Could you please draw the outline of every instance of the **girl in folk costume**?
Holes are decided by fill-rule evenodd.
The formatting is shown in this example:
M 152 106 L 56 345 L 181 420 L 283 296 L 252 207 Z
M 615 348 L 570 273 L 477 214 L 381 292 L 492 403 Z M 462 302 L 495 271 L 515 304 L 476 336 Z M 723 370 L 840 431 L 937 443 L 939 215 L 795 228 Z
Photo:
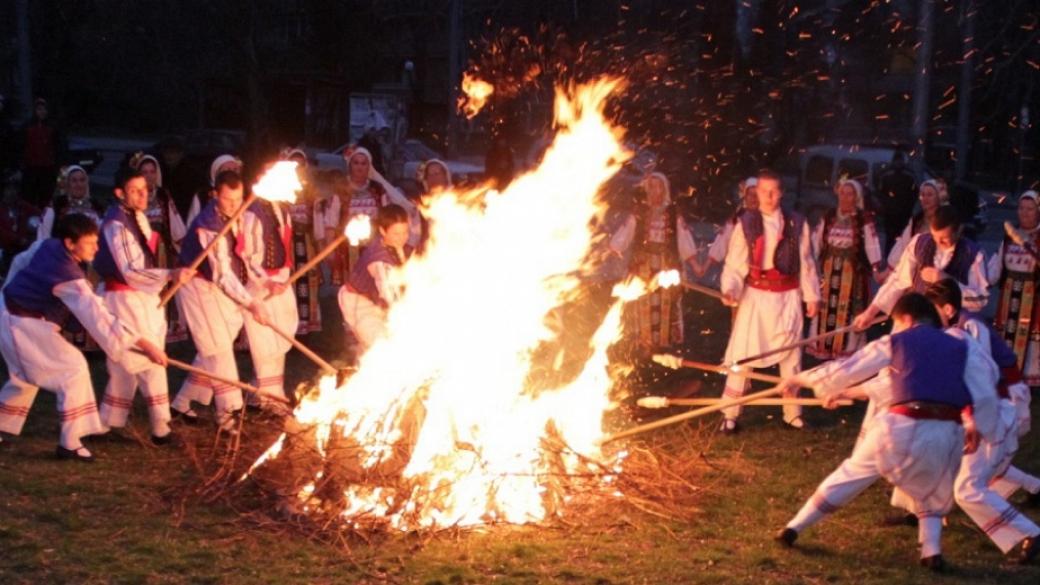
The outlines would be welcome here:
M 176 297 L 179 309 L 187 321 L 197 352 L 193 365 L 226 379 L 239 379 L 233 344 L 243 326 L 244 312 L 248 311 L 261 324 L 267 323 L 267 312 L 264 304 L 246 289 L 245 234 L 240 220 L 214 247 L 200 267 L 197 276 L 180 288 Z M 209 244 L 242 204 L 244 187 L 240 177 L 232 171 L 224 171 L 215 178 L 216 197 L 207 204 L 191 223 L 182 245 L 180 260 L 182 264 L 190 264 Z M 191 374 L 171 403 L 172 414 L 190 424 L 196 423 L 198 416 L 192 407 L 192 402 L 207 404 L 215 400 L 218 424 L 227 431 L 235 432 L 235 415 L 243 406 L 241 390 L 236 387 Z
M 868 286 L 871 273 L 877 274 L 881 265 L 882 253 L 873 215 L 864 210 L 863 187 L 857 180 L 841 180 L 835 190 L 838 198 L 837 208 L 828 212 L 813 232 L 813 242 L 821 272 L 823 304 L 810 329 L 810 335 L 819 335 L 851 324 L 854 317 L 865 309 L 870 294 Z M 850 355 L 865 343 L 865 335 L 859 331 L 829 337 L 808 347 L 808 354 L 821 359 L 828 359 Z
M 80 214 L 88 217 L 93 220 L 95 224 L 99 226 L 103 210 L 99 204 L 91 199 L 89 176 L 83 167 L 76 165 L 71 165 L 62 168 L 59 174 L 57 191 L 51 203 L 45 210 L 37 231 L 37 239 L 42 240 L 51 237 L 54 224 L 59 219 L 69 214 Z
M 189 225 L 211 199 L 212 200 L 215 195 L 214 191 L 216 179 L 219 174 L 225 171 L 232 171 L 242 177 L 243 164 L 242 160 L 235 156 L 230 154 L 224 154 L 215 158 L 211 164 L 209 175 L 209 189 L 203 189 L 197 192 L 193 197 L 186 220 Z
M 634 244 L 628 273 L 650 282 L 660 271 L 678 269 L 695 254 L 696 248 L 685 220 L 677 214 L 670 197 L 670 184 L 663 174 L 654 172 L 643 181 L 646 194 L 646 208 L 638 214 L 631 214 L 613 236 L 609 244 L 611 252 L 621 257 Z M 684 337 L 681 287 L 659 288 L 629 304 L 626 311 L 639 346 L 647 351 L 681 345 Z
M 160 264 L 161 233 L 153 230 L 147 216 L 150 190 L 146 177 L 139 171 L 129 169 L 116 178 L 115 192 L 119 202 L 110 206 L 103 219 L 99 251 L 93 265 L 104 282 L 98 290 L 111 313 L 158 347 L 164 347 L 167 337 L 167 322 L 164 310 L 159 304 L 159 294 L 172 280 L 184 280 L 193 276 L 193 271 L 167 269 Z M 164 444 L 169 441 L 170 417 L 167 376 L 165 369 L 151 362 L 144 356 L 127 352 L 120 358 L 108 357 L 109 380 L 101 406 L 100 415 L 102 423 L 110 427 L 125 427 L 138 387 L 147 403 L 153 443 Z
M 284 332 L 295 332 L 299 324 L 297 301 L 292 289 L 287 285 L 293 266 L 293 230 L 287 204 L 259 200 L 253 203 L 244 217 L 245 243 L 243 253 L 247 275 L 246 287 L 250 294 L 264 304 L 268 320 Z M 291 343 L 279 336 L 269 327 L 246 313 L 245 327 L 260 393 L 256 398 L 261 406 L 265 406 L 264 395 L 270 395 L 280 399 L 285 397 L 284 383 L 285 355 L 292 347 Z
M 1040 266 L 1035 255 L 1040 239 L 1040 211 L 1037 192 L 1030 190 L 1022 194 L 1018 203 L 1019 232 L 1033 244 L 1033 251 L 1017 243 L 1007 235 L 988 265 L 988 281 L 999 286 L 1000 293 L 996 317 L 996 325 L 998 330 L 1017 355 L 1019 367 L 1023 372 L 1027 384 L 1033 387 L 1040 386 L 1040 307 L 1037 301 L 1038 285 L 1040 281 Z
M 298 195 L 295 202 L 288 206 L 288 211 L 291 218 L 292 232 L 291 252 L 294 265 L 302 266 L 316 254 L 315 213 L 316 191 L 310 179 L 306 154 L 301 149 L 291 149 L 284 152 L 282 158 L 297 162 L 297 170 L 303 189 Z M 322 320 L 319 298 L 319 289 L 321 282 L 321 270 L 313 270 L 293 284 L 299 322 L 296 332 L 298 336 L 322 330 Z
M 724 360 L 727 365 L 800 340 L 803 327 L 803 302 L 808 317 L 815 318 L 820 300 L 819 281 L 813 256 L 809 228 L 804 216 L 780 209 L 783 193 L 779 175 L 767 168 L 758 173 L 759 211 L 743 213 L 734 229 L 720 280 L 724 303 L 738 307 Z M 801 366 L 801 350 L 796 348 L 789 351 L 761 358 L 745 365 L 751 368 L 763 368 L 778 365 L 782 376 L 789 377 L 799 373 Z M 727 376 L 723 397 L 730 398 L 742 397 L 747 387 L 747 378 L 735 372 Z M 783 422 L 793 428 L 804 428 L 800 406 L 786 404 L 783 408 Z M 724 433 L 737 432 L 740 407 L 724 409 L 724 420 L 720 429 Z
M 454 188 L 451 172 L 446 163 L 438 159 L 430 159 L 418 167 L 417 177 L 423 189 L 420 199 L 422 203 L 428 204 L 430 197 Z M 424 250 L 429 236 L 429 227 L 427 218 L 420 211 L 421 236 L 416 249 L 420 254 Z
M 70 214 L 58 220 L 54 230 L 56 237 L 39 240 L 15 259 L 10 276 L 0 295 L 0 347 L 10 378 L 0 390 L 0 432 L 20 434 L 39 388 L 43 387 L 56 393 L 61 429 L 58 458 L 90 462 L 94 457 L 80 440 L 85 436 L 107 431 L 99 418 L 88 365 L 83 355 L 61 335 L 61 328 L 71 312 L 100 342 L 111 359 L 120 360 L 133 346 L 142 351 L 155 363 L 165 367 L 166 357 L 162 349 L 113 315 L 87 282 L 83 265 L 93 260 L 98 250 L 98 228 L 94 222 L 80 214 Z
M 55 222 L 68 215 L 82 215 L 89 218 L 96 225 L 100 226 L 103 210 L 99 204 L 91 198 L 89 177 L 85 169 L 77 165 L 71 165 L 60 169 L 57 193 L 50 206 L 46 208 L 37 232 L 37 240 L 50 238 Z M 84 351 L 96 351 L 100 346 L 93 340 L 85 329 L 73 318 L 63 330 L 63 334 L 75 346 Z M 92 267 L 88 266 L 86 270 L 88 281 L 95 286 L 99 280 Z
M 733 231 L 741 216 L 746 211 L 756 211 L 758 207 L 757 186 L 757 177 L 749 177 L 738 184 L 738 209 L 730 219 L 724 224 L 709 248 L 707 261 L 703 264 L 697 262 L 696 256 L 692 257 L 694 273 L 700 278 L 713 266 L 724 263 L 726 254 Z
M 379 237 L 366 246 L 350 274 L 348 282 L 341 287 L 337 298 L 345 321 L 360 345 L 359 355 L 373 345 L 377 339 L 384 335 L 386 315 L 389 308 L 400 296 L 401 292 L 391 273 L 404 264 L 414 251 L 408 241 L 410 231 L 408 214 L 401 206 L 391 204 L 380 209 L 376 221 Z
M 421 229 L 416 206 L 379 174 L 372 165 L 372 156 L 366 148 L 357 147 L 343 151 L 348 170 L 345 185 L 334 194 L 321 202 L 315 216 L 316 220 L 315 233 L 322 233 L 323 245 L 335 238 L 354 217 L 365 214 L 374 219 L 380 208 L 392 203 L 402 207 L 409 216 L 409 243 L 414 247 L 420 241 Z M 332 257 L 331 263 L 333 284 L 341 284 L 350 272 L 362 249 L 369 241 L 365 240 L 357 245 L 338 250 Z
M 887 261 L 887 270 L 878 277 L 878 282 L 884 282 L 885 278 L 894 270 L 910 241 L 915 236 L 928 232 L 930 222 L 939 208 L 950 204 L 949 195 L 945 181 L 939 178 L 925 180 L 919 187 L 919 200 L 921 207 L 921 211 L 913 215 L 891 249 Z
M 158 234 L 158 244 L 155 252 L 156 267 L 170 269 L 176 267 L 181 242 L 186 234 L 186 225 L 178 212 L 170 194 L 163 186 L 162 172 L 158 161 L 155 157 L 138 152 L 128 161 L 131 167 L 141 173 L 147 182 L 149 190 L 147 208 L 144 213 L 153 233 Z M 166 305 L 167 323 L 167 342 L 171 343 L 186 340 L 188 336 L 187 326 L 180 318 L 174 303 Z

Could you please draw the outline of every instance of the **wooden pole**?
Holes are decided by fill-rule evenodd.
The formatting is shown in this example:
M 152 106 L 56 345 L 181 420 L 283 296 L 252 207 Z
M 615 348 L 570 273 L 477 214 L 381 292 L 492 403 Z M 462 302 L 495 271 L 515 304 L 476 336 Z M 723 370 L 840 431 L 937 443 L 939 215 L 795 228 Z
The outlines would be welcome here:
M 276 326 L 269 322 L 265 325 L 289 343 L 321 368 L 329 375 L 334 375 L 338 372 L 334 367 L 297 339 L 292 335 Z
M 253 386 L 240 381 L 226 378 L 219 376 L 208 371 L 182 361 L 167 357 L 167 364 L 179 369 L 223 383 L 234 386 L 252 394 L 261 395 L 260 390 Z M 263 394 L 264 397 L 287 405 L 291 404 L 287 398 L 280 396 L 267 394 Z M 134 349 L 137 354 L 146 355 L 139 350 Z
M 672 369 L 687 368 L 697 369 L 711 372 L 723 375 L 728 375 L 732 374 L 739 375 L 748 379 L 762 381 L 776 384 L 781 382 L 782 378 L 775 376 L 755 372 L 739 366 L 728 366 L 681 359 L 677 356 L 666 354 L 655 354 L 652 359 L 656 363 Z
M 347 235 L 344 233 L 338 236 L 323 249 L 305 264 L 297 269 L 289 278 L 285 284 L 290 288 L 294 283 L 305 275 L 335 250 L 339 246 L 347 240 Z M 263 300 L 269 299 L 273 294 L 268 292 Z
M 638 406 L 649 409 L 664 408 L 674 406 L 706 406 L 720 403 L 725 398 L 690 398 L 686 399 L 655 396 L 643 397 L 636 402 Z M 780 406 L 789 405 L 812 406 L 822 406 L 826 403 L 822 399 L 808 398 L 764 398 L 745 404 L 745 406 Z M 836 406 L 849 406 L 853 404 L 853 400 L 843 399 L 836 402 Z
M 855 329 L 855 325 L 849 325 L 831 331 L 804 339 L 786 346 L 768 351 L 757 355 L 744 358 L 737 361 L 732 365 L 738 366 L 755 361 L 769 356 L 788 351 L 840 334 L 849 332 Z M 881 323 L 888 320 L 888 316 L 882 316 L 871 321 L 868 325 L 868 327 Z
M 720 291 L 701 285 L 684 281 L 682 284 L 683 288 L 701 293 L 710 296 L 724 302 L 724 296 Z
M 189 264 L 187 268 L 194 271 L 198 268 L 217 244 L 232 228 L 239 218 L 244 214 L 247 209 L 259 196 L 251 194 L 239 207 L 220 230 L 216 236 L 196 258 Z M 183 281 L 178 281 L 168 288 L 160 300 L 160 307 L 164 307 L 173 297 L 177 291 L 184 283 Z
M 750 394 L 737 399 L 723 400 L 713 405 L 707 406 L 638 426 L 611 435 L 602 440 L 601 445 L 623 438 L 632 436 L 694 418 L 717 412 L 731 407 L 740 406 L 760 399 L 774 396 L 782 392 L 782 388 L 776 386 L 771 388 Z

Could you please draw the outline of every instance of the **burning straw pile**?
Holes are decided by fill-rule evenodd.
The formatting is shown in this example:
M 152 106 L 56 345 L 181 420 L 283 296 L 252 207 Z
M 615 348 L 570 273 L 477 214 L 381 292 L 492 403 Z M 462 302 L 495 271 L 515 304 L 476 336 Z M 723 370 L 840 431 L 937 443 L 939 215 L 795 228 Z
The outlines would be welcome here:
M 690 511 L 692 464 L 679 459 L 662 461 L 647 451 L 627 451 L 618 444 L 603 445 L 605 416 L 616 407 L 617 389 L 607 351 L 621 338 L 623 303 L 646 293 L 647 283 L 632 280 L 616 287 L 609 308 L 594 327 L 572 375 L 551 377 L 553 383 L 531 384 L 544 370 L 560 369 L 563 358 L 545 360 L 541 350 L 567 334 L 566 307 L 574 305 L 600 244 L 592 227 L 605 211 L 599 192 L 627 156 L 620 144 L 621 132 L 603 119 L 602 108 L 620 82 L 607 79 L 558 96 L 555 108 L 559 132 L 538 169 L 515 180 L 503 193 L 483 189 L 437 195 L 425 209 L 432 228 L 428 249 L 393 276 L 406 292 L 388 313 L 387 333 L 363 355 L 356 373 L 342 382 L 327 376 L 299 404 L 281 436 L 239 479 L 239 485 L 256 484 L 278 497 L 282 511 L 320 526 L 360 533 L 423 530 L 502 523 L 522 524 L 571 519 L 596 509 L 611 514 L 621 500 L 661 517 L 682 517 Z

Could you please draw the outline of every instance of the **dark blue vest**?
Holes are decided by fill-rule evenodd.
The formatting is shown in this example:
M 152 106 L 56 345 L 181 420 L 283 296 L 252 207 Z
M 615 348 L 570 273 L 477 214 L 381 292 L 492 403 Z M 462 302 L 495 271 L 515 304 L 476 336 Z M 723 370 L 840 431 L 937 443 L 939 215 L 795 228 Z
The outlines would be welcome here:
M 108 209 L 102 221 L 102 231 L 110 224 L 114 222 L 122 225 L 133 235 L 142 250 L 145 263 L 144 268 L 155 268 L 156 260 L 138 223 L 135 219 L 122 205 L 113 204 Z M 128 284 L 115 261 L 109 243 L 102 233 L 99 244 L 99 250 L 93 262 L 93 266 L 97 273 L 105 280 L 114 280 L 124 284 Z
M 976 321 L 982 327 L 988 329 L 989 333 L 990 350 L 992 358 L 999 368 L 1005 368 L 1017 366 L 1017 356 L 999 333 L 981 317 L 977 314 L 968 311 L 962 310 L 959 318 L 958 325 L 962 326 L 969 321 Z
M 782 274 L 788 276 L 798 275 L 800 271 L 800 262 L 799 245 L 802 232 L 805 221 L 803 216 L 794 212 L 781 210 L 783 222 L 780 237 L 774 255 L 773 261 L 775 269 Z M 763 258 L 756 258 L 756 250 L 760 248 L 755 244 L 759 238 L 764 236 L 764 220 L 761 212 L 749 212 L 740 214 L 738 218 L 742 226 L 749 253 L 749 265 L 753 268 L 760 268 L 764 265 Z
M 211 200 L 193 220 L 183 241 L 179 257 L 181 265 L 188 266 L 205 248 L 201 243 L 199 236 L 199 229 L 205 229 L 215 233 L 221 231 L 227 220 L 216 210 L 216 200 Z M 241 281 L 245 278 L 245 266 L 236 248 L 236 239 L 233 233 L 229 231 L 225 236 L 230 252 L 232 268 Z M 213 281 L 213 271 L 208 261 L 204 261 L 199 268 L 198 274 L 209 281 Z
M 949 263 L 942 271 L 966 286 L 968 282 L 971 267 L 978 253 L 978 249 L 975 243 L 965 237 L 959 237 L 953 255 Z M 914 252 L 919 267 L 934 267 L 934 258 L 937 248 L 931 233 L 924 233 L 918 237 Z M 919 269 L 913 277 L 915 291 L 922 293 L 928 284 L 922 280 Z
M 892 405 L 913 401 L 926 401 L 951 405 L 960 408 L 972 403 L 972 399 L 963 379 L 967 361 L 968 348 L 966 342 L 945 333 L 937 328 L 921 325 L 891 336 L 892 354 L 891 366 L 893 399 Z
M 71 313 L 66 306 L 53 292 L 54 287 L 65 282 L 86 278 L 83 265 L 76 262 L 66 249 L 62 241 L 56 238 L 49 238 L 42 243 L 27 266 L 16 274 L 14 278 L 4 287 L 3 294 L 9 310 L 15 313 L 15 308 L 37 315 L 61 327 L 65 326 Z
M 400 266 L 412 252 L 411 246 L 406 245 L 405 250 L 406 258 L 400 259 L 393 248 L 383 245 L 382 241 L 377 238 L 363 249 L 357 261 L 350 274 L 348 281 L 349 286 L 356 292 L 368 298 L 375 304 L 384 306 L 385 302 L 380 297 L 377 285 L 368 268 L 373 262 L 384 262 L 392 266 Z
M 278 222 L 272 203 L 265 201 L 257 201 L 248 208 L 258 219 L 262 227 L 262 235 L 264 250 L 263 267 L 267 269 L 278 269 L 286 266 L 287 252 L 283 236 L 283 232 Z

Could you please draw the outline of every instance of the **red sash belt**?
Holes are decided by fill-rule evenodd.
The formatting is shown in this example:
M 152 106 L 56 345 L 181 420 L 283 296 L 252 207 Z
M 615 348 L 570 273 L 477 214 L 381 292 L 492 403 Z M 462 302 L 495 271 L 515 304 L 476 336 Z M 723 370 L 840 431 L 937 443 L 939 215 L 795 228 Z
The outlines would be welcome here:
M 104 282 L 105 291 L 110 292 L 117 292 L 132 291 L 136 290 L 131 286 L 117 280 L 113 279 L 105 279 Z
M 798 276 L 794 275 L 784 275 L 774 268 L 765 271 L 753 269 L 747 278 L 746 282 L 748 286 L 759 289 L 774 292 L 784 292 L 797 289 L 799 286 Z
M 961 423 L 961 409 L 951 405 L 919 401 L 913 401 L 890 406 L 889 412 L 906 416 L 910 418 L 922 420 L 935 420 L 952 421 Z

